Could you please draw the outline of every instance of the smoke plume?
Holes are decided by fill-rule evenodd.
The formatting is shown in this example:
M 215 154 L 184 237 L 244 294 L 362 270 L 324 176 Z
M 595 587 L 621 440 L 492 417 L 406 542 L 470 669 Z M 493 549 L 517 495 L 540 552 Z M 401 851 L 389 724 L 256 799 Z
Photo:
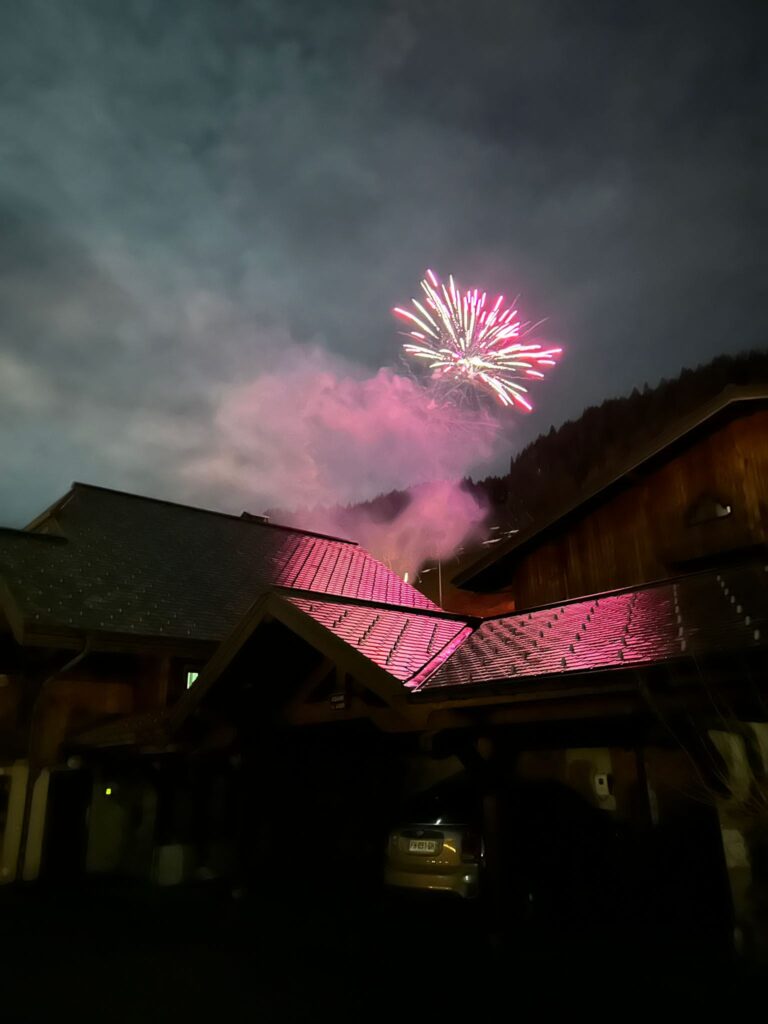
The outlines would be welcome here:
M 427 559 L 448 557 L 465 538 L 479 531 L 486 512 L 456 481 L 492 456 L 499 429 L 491 414 L 448 406 L 438 400 L 428 386 L 386 368 L 371 375 L 318 347 L 306 348 L 288 344 L 275 358 L 271 367 L 244 383 L 232 387 L 222 395 L 214 420 L 214 442 L 206 453 L 188 462 L 184 472 L 190 485 L 214 494 L 223 491 L 239 496 L 251 512 L 279 506 L 282 520 L 311 529 L 353 537 L 398 571 L 416 571 Z M 394 517 L 382 523 L 367 508 L 345 509 L 339 507 L 397 489 L 409 489 L 408 502 Z

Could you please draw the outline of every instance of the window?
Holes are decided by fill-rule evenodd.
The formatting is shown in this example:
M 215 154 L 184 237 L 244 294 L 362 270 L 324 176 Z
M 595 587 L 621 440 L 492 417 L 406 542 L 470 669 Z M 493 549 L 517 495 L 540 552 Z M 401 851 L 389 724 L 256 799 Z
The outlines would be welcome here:
M 186 675 L 186 689 L 189 690 L 199 676 L 199 672 L 195 670 L 187 670 Z

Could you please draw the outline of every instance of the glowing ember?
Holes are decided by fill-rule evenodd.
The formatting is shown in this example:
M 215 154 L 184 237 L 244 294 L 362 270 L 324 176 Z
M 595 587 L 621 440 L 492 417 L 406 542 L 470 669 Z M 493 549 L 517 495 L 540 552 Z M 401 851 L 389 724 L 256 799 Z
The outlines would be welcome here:
M 408 322 L 411 329 L 403 334 L 411 340 L 403 345 L 406 353 L 428 363 L 434 379 L 453 385 L 470 385 L 490 393 L 504 405 L 516 404 L 528 411 L 532 409 L 523 381 L 543 378 L 545 368 L 554 366 L 562 350 L 558 348 L 545 348 L 536 343 L 527 344 L 520 340 L 530 328 L 519 320 L 516 308 L 503 306 L 504 297 L 500 295 L 491 305 L 486 294 L 476 289 L 461 293 L 450 276 L 447 288 L 431 270 L 427 270 L 421 286 L 426 298 L 424 303 L 412 299 L 413 310 L 396 307 L 393 313 Z

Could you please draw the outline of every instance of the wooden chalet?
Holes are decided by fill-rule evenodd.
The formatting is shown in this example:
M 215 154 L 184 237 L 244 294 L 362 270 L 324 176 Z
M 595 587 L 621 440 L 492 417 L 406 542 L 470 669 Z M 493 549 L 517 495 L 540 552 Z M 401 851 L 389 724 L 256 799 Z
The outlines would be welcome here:
M 75 483 L 70 491 L 23 530 L 0 529 L 0 655 L 1 879 L 6 880 L 64 874 L 87 865 L 90 869 L 149 873 L 152 869 L 154 822 L 142 836 L 130 824 L 134 812 L 117 813 L 123 802 L 146 800 L 142 785 L 122 789 L 93 782 L 90 770 L 80 771 L 81 757 L 70 753 L 75 737 L 93 724 L 163 714 L 175 706 L 258 598 L 270 593 L 312 594 L 360 601 L 372 599 L 434 611 L 436 606 L 353 543 L 272 525 L 258 517 L 225 515 Z M 100 833 L 97 810 L 85 817 L 94 795 L 107 798 L 109 823 Z M 122 851 L 121 842 L 139 843 L 140 851 Z M 96 835 L 103 834 L 109 848 L 100 851 Z
M 724 880 L 726 860 L 735 886 L 749 885 L 744 822 L 734 819 L 733 787 L 751 786 L 767 752 L 764 705 L 768 617 L 768 574 L 760 477 L 765 452 L 757 439 L 766 422 L 761 398 L 729 397 L 545 529 L 499 546 L 461 579 L 462 586 L 513 595 L 517 611 L 488 618 L 446 612 L 351 542 L 272 525 L 252 516 L 230 516 L 78 484 L 23 531 L 0 531 L 0 727 L 3 794 L 1 871 L 6 880 L 90 873 L 151 877 L 161 883 L 289 870 L 309 883 L 330 864 L 344 863 L 346 877 L 378 871 L 382 834 L 407 795 L 459 774 L 472 780 L 487 816 L 496 882 L 503 889 L 502 852 L 525 837 L 537 863 L 555 812 L 552 793 L 573 792 L 594 817 L 652 835 L 657 860 L 700 879 L 687 904 L 689 910 Z M 545 849 L 579 845 L 580 828 Z M 590 555 L 577 565 L 582 536 Z M 305 860 L 307 835 L 312 837 L 312 865 Z

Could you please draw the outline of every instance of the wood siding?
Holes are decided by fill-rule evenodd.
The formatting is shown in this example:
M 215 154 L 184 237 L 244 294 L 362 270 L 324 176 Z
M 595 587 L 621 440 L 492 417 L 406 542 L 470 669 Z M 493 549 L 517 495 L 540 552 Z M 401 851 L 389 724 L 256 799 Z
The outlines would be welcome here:
M 622 489 L 591 509 L 563 523 L 512 566 L 501 585 L 513 593 L 517 608 L 523 608 L 616 588 L 638 585 L 694 568 L 697 560 L 714 559 L 729 552 L 768 542 L 768 411 L 760 410 L 725 423 L 661 465 L 627 479 Z M 691 512 L 700 500 L 712 498 L 732 507 L 729 516 L 691 524 Z

